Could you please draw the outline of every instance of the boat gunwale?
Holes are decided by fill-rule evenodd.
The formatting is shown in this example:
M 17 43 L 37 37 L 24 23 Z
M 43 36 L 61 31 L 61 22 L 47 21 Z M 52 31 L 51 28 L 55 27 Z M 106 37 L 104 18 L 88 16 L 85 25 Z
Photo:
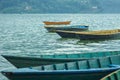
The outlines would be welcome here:
M 65 61 L 67 61 L 65 60 L 70 61 L 76 60 L 74 61 L 79 60 L 88 60 L 90 58 L 51 58 L 47 57 L 49 58 L 36 57 L 31 57 L 27 56 L 29 57 L 24 56 L 26 57 L 22 56 L 13 56 L 1 55 L 2 56 L 5 58 L 7 57 L 11 58 L 15 58 L 18 59 L 16 58 L 27 59 L 28 60 L 32 58 L 33 59 L 37 60 L 41 60 L 50 61 L 48 60 L 52 61 L 57 60 L 58 61 L 62 61 L 60 60 Z

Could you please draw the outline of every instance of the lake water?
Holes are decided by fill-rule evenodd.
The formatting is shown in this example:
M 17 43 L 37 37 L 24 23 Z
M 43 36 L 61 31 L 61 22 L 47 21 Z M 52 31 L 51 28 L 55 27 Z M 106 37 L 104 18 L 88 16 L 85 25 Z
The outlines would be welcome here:
M 46 29 L 42 26 L 44 26 L 43 21 L 65 21 L 69 20 L 72 21 L 71 25 L 79 25 L 79 24 L 83 25 L 87 25 L 91 26 L 88 28 L 91 30 L 101 30 L 116 29 L 120 29 L 120 14 L 0 14 L 0 55 L 4 54 L 13 55 L 21 55 L 34 56 L 38 56 L 42 54 L 46 55 L 47 54 L 68 54 L 75 53 L 90 52 L 103 51 L 120 50 L 120 40 L 109 40 L 105 41 L 89 42 L 83 42 L 78 39 L 64 39 L 55 33 L 48 33 Z M 15 68 L 1 56 L 0 57 L 0 71 L 11 68 Z M 0 80 L 7 80 L 5 77 L 0 74 Z

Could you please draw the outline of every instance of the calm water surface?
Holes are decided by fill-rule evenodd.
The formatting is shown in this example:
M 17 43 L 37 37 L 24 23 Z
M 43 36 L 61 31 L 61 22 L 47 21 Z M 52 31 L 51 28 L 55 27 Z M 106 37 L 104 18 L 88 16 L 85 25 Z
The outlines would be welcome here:
M 72 21 L 71 25 L 75 25 L 79 24 L 84 25 L 88 25 L 91 27 L 88 29 L 93 30 L 99 30 L 116 29 L 120 29 L 120 14 L 0 14 L 0 55 L 4 54 L 13 55 L 21 55 L 34 56 L 38 56 L 42 54 L 46 55 L 47 54 L 63 54 L 80 53 L 85 52 L 100 51 L 104 51 L 119 50 L 120 48 L 120 40 L 109 40 L 105 41 L 89 42 L 84 42 L 77 39 L 63 39 L 58 35 L 55 33 L 48 33 L 46 29 L 43 26 L 45 25 L 41 22 L 44 21 L 65 21 L 70 20 Z M 0 56 L 0 71 L 11 68 L 15 68 L 11 64 L 7 62 L 4 58 Z M 5 77 L 0 74 L 0 80 L 7 80 Z

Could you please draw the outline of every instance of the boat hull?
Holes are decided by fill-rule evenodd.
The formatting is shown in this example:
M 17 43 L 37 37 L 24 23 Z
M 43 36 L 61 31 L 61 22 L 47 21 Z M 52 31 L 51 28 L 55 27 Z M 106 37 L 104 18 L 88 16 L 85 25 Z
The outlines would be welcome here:
M 77 38 L 76 34 L 74 33 L 61 32 L 57 31 L 56 33 L 59 35 L 63 38 Z
M 79 38 L 81 40 L 102 40 L 115 39 L 120 39 L 120 33 L 116 33 L 118 34 L 106 35 L 92 35 L 80 34 L 76 34 L 77 38 Z
M 94 70 L 74 70 L 70 71 L 72 70 L 67 71 L 63 70 L 65 71 L 30 71 L 30 70 L 27 72 L 23 72 L 20 70 L 12 72 L 9 72 L 5 71 L 7 72 L 2 72 L 2 74 L 3 74 L 9 78 L 11 80 L 57 80 L 55 79 L 60 80 L 77 80 L 75 79 L 82 80 L 98 80 L 110 73 L 119 69 L 120 68 L 116 68 L 112 69 L 112 68 L 110 69 L 104 69 L 96 70 L 98 69 Z
M 68 62 L 77 61 L 88 60 L 86 59 L 78 59 L 80 58 L 74 59 L 60 59 L 46 58 L 37 58 L 29 57 L 25 57 L 11 56 L 4 56 L 5 58 L 15 66 L 18 68 L 25 67 L 35 66 L 42 65 L 46 65 L 58 63 Z

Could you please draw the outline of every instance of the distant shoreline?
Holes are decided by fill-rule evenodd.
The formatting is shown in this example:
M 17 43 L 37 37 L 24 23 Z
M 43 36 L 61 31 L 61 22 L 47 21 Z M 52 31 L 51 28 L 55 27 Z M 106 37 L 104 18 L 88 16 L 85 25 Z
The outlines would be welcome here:
M 87 13 L 81 12 L 83 13 L 73 13 L 75 12 L 71 13 L 48 13 L 50 12 L 46 13 L 11 13 L 7 12 L 9 13 L 0 13 L 1 14 L 102 14 L 100 13 L 93 13 L 91 12 Z

